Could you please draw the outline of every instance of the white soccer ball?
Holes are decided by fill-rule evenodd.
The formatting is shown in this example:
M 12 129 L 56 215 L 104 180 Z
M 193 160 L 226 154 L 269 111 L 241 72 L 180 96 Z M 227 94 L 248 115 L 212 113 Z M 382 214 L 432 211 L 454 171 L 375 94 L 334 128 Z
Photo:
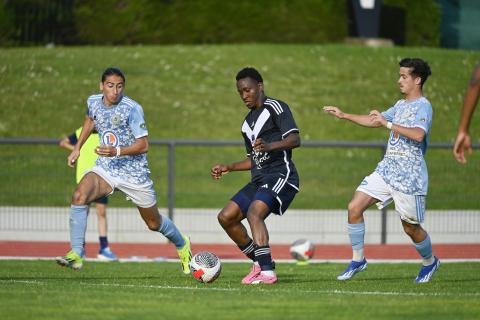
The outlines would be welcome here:
M 194 255 L 189 265 L 190 270 L 193 277 L 199 281 L 203 283 L 208 283 L 212 282 L 217 279 L 221 272 L 221 263 L 219 258 L 215 254 L 208 252 L 204 251 L 198 253 Z
M 315 249 L 314 245 L 309 240 L 305 239 L 300 239 L 298 240 L 297 240 L 291 245 L 290 250 L 292 257 L 298 261 L 307 261 L 311 259 L 313 257 Z

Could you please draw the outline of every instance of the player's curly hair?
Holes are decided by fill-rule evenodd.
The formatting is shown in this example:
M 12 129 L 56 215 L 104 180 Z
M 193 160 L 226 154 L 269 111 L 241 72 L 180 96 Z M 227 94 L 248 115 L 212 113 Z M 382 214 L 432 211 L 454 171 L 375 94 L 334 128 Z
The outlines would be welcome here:
M 106 69 L 105 70 L 102 74 L 101 81 L 104 82 L 108 76 L 114 75 L 118 76 L 122 78 L 123 82 L 125 82 L 125 77 L 123 73 L 119 68 L 115 67 L 110 67 Z
M 237 82 L 238 81 L 241 79 L 247 78 L 247 77 L 252 79 L 256 81 L 258 83 L 263 83 L 263 79 L 259 72 L 254 68 L 252 67 L 245 67 L 237 73 L 236 78 Z
M 421 78 L 421 87 L 423 87 L 423 85 L 431 74 L 431 70 L 427 62 L 419 58 L 403 58 L 399 63 L 400 67 L 412 68 L 411 73 L 413 75 Z

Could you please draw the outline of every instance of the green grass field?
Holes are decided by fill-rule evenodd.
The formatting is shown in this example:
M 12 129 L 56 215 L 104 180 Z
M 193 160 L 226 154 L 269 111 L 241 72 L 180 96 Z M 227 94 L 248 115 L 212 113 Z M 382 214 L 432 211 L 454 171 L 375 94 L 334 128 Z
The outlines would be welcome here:
M 90 47 L 22 48 L 0 49 L 0 137 L 41 137 L 58 138 L 70 133 L 82 123 L 88 95 L 98 92 L 99 76 L 106 66 L 121 66 L 127 77 L 126 94 L 140 102 L 144 109 L 151 139 L 241 140 L 240 125 L 247 112 L 236 91 L 234 77 L 237 71 L 248 64 L 257 67 L 265 77 L 266 94 L 286 101 L 292 108 L 303 141 L 315 140 L 386 141 L 389 133 L 384 129 L 366 129 L 347 122 L 338 121 L 322 112 L 321 107 L 328 104 L 338 105 L 353 113 L 365 113 L 374 108 L 384 110 L 401 98 L 397 88 L 398 62 L 402 57 L 422 57 L 430 63 L 433 74 L 425 86 L 425 94 L 431 101 L 435 111 L 430 142 L 453 142 L 464 92 L 474 65 L 480 61 L 480 52 L 431 48 L 371 48 L 343 45 L 286 45 L 248 44 L 244 45 Z M 66 167 L 67 152 L 55 146 L 20 146 L 0 145 L 0 203 L 5 205 L 52 206 L 67 206 L 74 187 L 74 172 Z M 380 149 L 313 149 L 301 148 L 294 151 L 294 160 L 300 173 L 301 189 L 291 208 L 345 208 L 356 187 L 364 176 L 371 172 L 381 157 Z M 221 207 L 249 178 L 249 173 L 234 173 L 215 183 L 209 176 L 209 168 L 219 162 L 239 161 L 244 158 L 244 147 L 179 147 L 176 152 L 176 207 Z M 429 150 L 426 157 L 430 175 L 430 193 L 426 205 L 431 209 L 479 209 L 478 188 L 480 184 L 478 151 L 467 166 L 458 166 L 449 150 Z M 152 147 L 148 155 L 160 206 L 166 206 L 167 153 L 165 147 Z M 480 111 L 472 121 L 473 142 L 479 143 Z M 123 196 L 112 200 L 113 206 L 126 206 Z
M 80 272 L 58 267 L 53 261 L 2 261 L 0 263 L 0 319 L 28 319 L 180 319 L 449 319 L 477 319 L 480 312 L 478 263 L 444 263 L 430 283 L 418 285 L 412 282 L 418 271 L 419 265 L 410 263 L 382 264 L 370 264 L 368 269 L 348 282 L 335 281 L 335 276 L 346 266 L 339 264 L 323 263 L 301 266 L 279 262 L 277 269 L 279 283 L 271 286 L 243 286 L 238 282 L 248 271 L 250 266 L 246 263 L 224 263 L 221 277 L 211 284 L 201 284 L 189 276 L 184 276 L 176 263 L 115 263 L 111 264 L 88 262 Z

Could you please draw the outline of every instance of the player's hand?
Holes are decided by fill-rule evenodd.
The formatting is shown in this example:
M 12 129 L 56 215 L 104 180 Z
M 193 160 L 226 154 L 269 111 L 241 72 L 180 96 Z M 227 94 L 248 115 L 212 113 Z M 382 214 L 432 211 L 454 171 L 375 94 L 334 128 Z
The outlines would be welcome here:
M 74 149 L 70 154 L 67 159 L 67 164 L 68 166 L 73 168 L 75 165 L 76 161 L 80 155 L 80 151 L 76 149 Z
M 228 174 L 230 171 L 227 166 L 222 164 L 218 164 L 211 168 L 211 175 L 213 179 L 217 180 L 221 178 L 224 175 Z
M 378 126 L 386 126 L 387 122 L 386 120 L 380 112 L 376 110 L 372 110 L 369 114 L 370 120 L 372 125 L 377 127 Z
M 261 139 L 262 138 L 257 138 L 254 143 L 253 146 L 253 150 L 258 153 L 261 152 L 267 152 L 271 151 L 270 145 Z
M 112 157 L 116 156 L 116 148 L 112 146 L 106 145 L 100 145 L 102 146 L 97 146 L 95 149 L 95 153 L 100 156 L 107 157 Z
M 332 106 L 324 106 L 323 109 L 323 111 L 332 115 L 340 119 L 342 119 L 344 118 L 344 114 L 342 110 L 341 111 L 338 107 Z
M 462 164 L 466 164 L 467 162 L 465 155 L 465 150 L 467 150 L 469 154 L 472 154 L 472 144 L 470 135 L 466 132 L 459 132 L 456 138 L 455 143 L 453 149 L 453 153 L 455 158 L 458 162 Z

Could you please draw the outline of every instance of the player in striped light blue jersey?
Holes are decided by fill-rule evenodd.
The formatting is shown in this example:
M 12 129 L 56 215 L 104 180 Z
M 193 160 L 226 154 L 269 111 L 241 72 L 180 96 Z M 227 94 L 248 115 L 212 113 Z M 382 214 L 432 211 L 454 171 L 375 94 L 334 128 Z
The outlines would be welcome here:
M 103 72 L 100 87 L 102 94 L 90 96 L 87 101 L 88 111 L 84 122 L 82 131 L 74 148 L 68 158 L 68 166 L 73 167 L 80 154 L 80 149 L 95 128 L 100 136 L 100 145 L 94 149 L 98 156 L 95 167 L 85 174 L 73 194 L 72 198 L 70 218 L 70 229 L 71 251 L 65 256 L 55 258 L 58 264 L 79 270 L 83 264 L 84 250 L 88 205 L 96 199 L 112 194 L 116 188 L 125 193 L 137 207 L 142 218 L 150 230 L 159 232 L 166 236 L 176 246 L 184 274 L 190 273 L 188 265 L 191 259 L 191 252 L 189 239 L 181 234 L 173 222 L 167 217 L 160 215 L 156 203 L 156 195 L 150 175 L 146 153 L 148 149 L 148 131 L 145 123 L 143 109 L 138 103 L 123 94 L 125 83 L 125 78 L 122 72 L 117 68 L 108 68 Z
M 363 213 L 367 208 L 374 204 L 380 209 L 394 201 L 396 210 L 399 214 L 405 232 L 412 240 L 416 249 L 422 258 L 422 267 L 415 281 L 419 283 L 428 282 L 440 265 L 439 259 L 433 256 L 430 238 L 427 232 L 422 228 L 421 224 L 424 220 L 425 202 L 428 186 L 428 175 L 427 168 L 424 158 L 428 143 L 432 119 L 432 107 L 430 103 L 423 95 L 423 85 L 431 73 L 429 66 L 425 61 L 417 58 L 407 58 L 400 61 L 399 79 L 398 84 L 405 99 L 400 100 L 392 107 L 381 113 L 376 110 L 371 111 L 369 115 L 359 115 L 344 113 L 339 108 L 332 106 L 323 107 L 325 111 L 341 119 L 346 119 L 366 127 L 386 127 L 390 132 L 386 154 L 372 174 L 364 178 L 354 195 L 348 206 L 348 230 L 353 252 L 353 257 L 351 262 L 344 272 L 337 277 L 338 280 L 349 280 L 357 273 L 366 269 L 367 261 L 364 256 L 364 245 L 365 227 Z

